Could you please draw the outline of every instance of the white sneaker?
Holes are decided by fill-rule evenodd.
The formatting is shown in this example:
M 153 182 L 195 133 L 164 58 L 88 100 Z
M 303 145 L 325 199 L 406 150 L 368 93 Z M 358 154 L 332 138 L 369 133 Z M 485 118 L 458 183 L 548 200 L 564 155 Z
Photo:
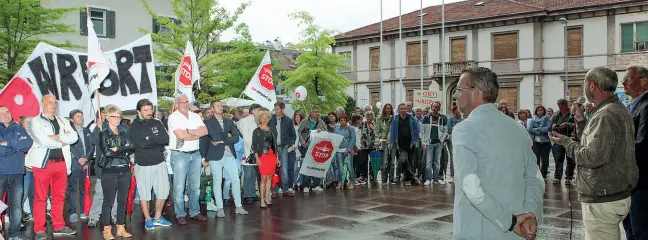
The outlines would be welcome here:
M 323 189 L 319 186 L 317 186 L 314 190 L 314 191 L 319 192 L 324 191 L 324 189 Z
M 310 192 L 310 188 L 309 187 L 305 187 L 303 190 L 304 193 L 309 193 Z
M 293 188 L 289 188 L 288 191 L 289 192 L 294 193 L 294 192 Z
M 213 202 L 207 202 L 207 211 L 216 211 L 218 210 L 216 206 Z
M 429 186 L 430 185 L 430 181 L 428 180 L 427 180 L 424 182 L 424 186 Z
M 439 180 L 438 183 L 441 184 L 445 184 L 447 183 L 443 180 Z
M 454 178 L 452 177 L 451 177 L 448 179 L 448 183 L 453 183 L 454 182 Z

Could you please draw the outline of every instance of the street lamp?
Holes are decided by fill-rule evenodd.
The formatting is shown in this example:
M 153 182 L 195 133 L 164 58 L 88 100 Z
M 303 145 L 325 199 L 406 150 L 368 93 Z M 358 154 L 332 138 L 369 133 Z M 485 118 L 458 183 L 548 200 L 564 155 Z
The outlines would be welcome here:
M 568 67 L 568 32 L 567 34 L 568 20 L 565 18 L 561 18 L 558 20 L 564 24 L 564 42 L 565 48 L 564 53 L 565 83 L 565 89 L 564 96 L 565 100 L 569 100 L 570 96 L 568 85 L 569 78 L 568 77 L 569 70 Z

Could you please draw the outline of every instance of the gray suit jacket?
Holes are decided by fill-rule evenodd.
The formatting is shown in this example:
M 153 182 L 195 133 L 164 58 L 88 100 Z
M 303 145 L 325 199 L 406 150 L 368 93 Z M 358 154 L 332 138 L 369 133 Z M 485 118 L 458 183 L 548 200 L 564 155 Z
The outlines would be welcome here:
M 79 137 L 79 140 L 70 146 L 70 148 L 72 159 L 71 170 L 81 170 L 82 168 L 78 161 L 81 158 L 87 158 L 89 161 L 94 152 L 94 145 L 91 141 L 91 132 L 87 127 L 83 127 L 83 133 L 81 134 L 77 133 Z M 73 129 L 76 131 L 76 127 L 74 127 L 73 123 L 70 123 Z M 83 147 L 85 143 L 85 152 Z

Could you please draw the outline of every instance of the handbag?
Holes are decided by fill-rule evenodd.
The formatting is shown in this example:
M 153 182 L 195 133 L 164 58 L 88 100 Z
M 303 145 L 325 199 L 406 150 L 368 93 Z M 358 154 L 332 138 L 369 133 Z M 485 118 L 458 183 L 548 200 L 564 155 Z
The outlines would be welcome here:
M 256 163 L 256 158 L 254 154 L 255 153 L 250 153 L 250 155 L 245 159 L 247 160 L 245 160 L 247 164 L 250 164 L 255 165 Z

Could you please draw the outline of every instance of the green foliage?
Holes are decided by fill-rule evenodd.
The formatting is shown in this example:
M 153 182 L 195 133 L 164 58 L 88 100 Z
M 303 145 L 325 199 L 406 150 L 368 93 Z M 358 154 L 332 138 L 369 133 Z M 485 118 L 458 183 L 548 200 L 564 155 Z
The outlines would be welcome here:
M 304 104 L 308 110 L 313 105 L 318 105 L 324 113 L 333 110 L 339 106 L 345 106 L 347 101 L 347 97 L 344 89 L 352 84 L 346 77 L 339 73 L 341 70 L 350 68 L 345 64 L 347 57 L 343 55 L 333 53 L 331 46 L 335 44 L 335 31 L 324 29 L 314 24 L 314 19 L 308 12 L 294 12 L 288 16 L 292 19 L 299 21 L 299 26 L 305 27 L 300 34 L 302 38 L 300 42 L 294 45 L 297 50 L 303 52 L 296 60 L 299 67 L 293 71 L 283 71 L 281 74 L 285 76 L 286 80 L 281 83 L 291 92 L 298 86 L 304 86 L 307 90 L 308 94 Z
M 356 101 L 353 97 L 349 96 L 347 96 L 346 106 L 345 107 L 345 111 L 349 117 L 349 119 L 354 112 L 356 105 Z
M 68 13 L 81 10 L 74 8 L 42 8 L 40 0 L 10 0 L 2 2 L 0 10 L 0 84 L 5 85 L 10 79 L 17 72 L 31 52 L 35 49 L 39 42 L 44 42 L 59 47 L 75 48 L 82 47 L 71 43 L 69 40 L 62 43 L 53 42 L 46 37 L 50 35 L 68 33 L 78 33 L 72 25 L 63 24 L 60 20 L 67 17 Z
M 151 33 L 153 40 L 158 44 L 154 52 L 157 61 L 161 64 L 170 67 L 163 71 L 159 71 L 157 75 L 169 77 L 173 80 L 168 83 L 158 82 L 158 87 L 167 91 L 172 95 L 174 90 L 174 75 L 177 67 L 180 63 L 187 40 L 192 42 L 200 70 L 200 91 L 197 85 L 194 86 L 194 92 L 198 101 L 203 102 L 230 97 L 238 97 L 257 68 L 264 54 L 252 44 L 247 25 L 242 24 L 235 27 L 235 23 L 249 4 L 248 2 L 242 3 L 232 14 L 220 5 L 217 0 L 172 0 L 173 14 L 177 16 L 176 21 L 156 14 L 151 8 L 147 0 L 142 0 L 149 13 L 162 26 L 169 30 L 157 33 Z M 223 42 L 219 40 L 223 32 L 234 27 L 238 35 L 235 40 L 228 42 Z M 150 33 L 141 27 L 140 31 L 144 33 Z
M 172 107 L 173 103 L 173 101 L 165 99 L 159 98 L 158 101 L 159 108 L 164 109 L 170 109 Z

